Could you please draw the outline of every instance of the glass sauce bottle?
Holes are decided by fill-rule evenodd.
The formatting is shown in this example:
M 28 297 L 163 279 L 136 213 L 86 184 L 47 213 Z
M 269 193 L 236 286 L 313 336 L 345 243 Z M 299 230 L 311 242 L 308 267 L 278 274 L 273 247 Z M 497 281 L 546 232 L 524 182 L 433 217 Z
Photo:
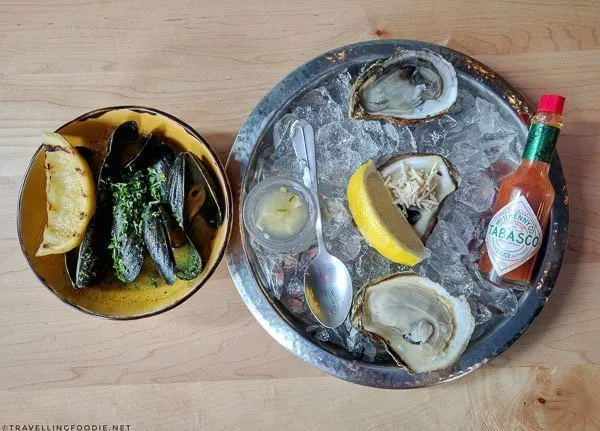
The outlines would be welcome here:
M 485 278 L 496 284 L 506 284 L 518 288 L 525 288 L 529 287 L 533 270 L 555 197 L 555 192 L 548 176 L 551 161 L 560 130 L 563 126 L 562 115 L 565 97 L 547 94 L 540 98 L 536 115 L 531 118 L 531 124 L 521 163 L 518 170 L 502 181 L 494 208 L 494 213 L 487 230 L 484 253 L 479 262 L 479 269 Z

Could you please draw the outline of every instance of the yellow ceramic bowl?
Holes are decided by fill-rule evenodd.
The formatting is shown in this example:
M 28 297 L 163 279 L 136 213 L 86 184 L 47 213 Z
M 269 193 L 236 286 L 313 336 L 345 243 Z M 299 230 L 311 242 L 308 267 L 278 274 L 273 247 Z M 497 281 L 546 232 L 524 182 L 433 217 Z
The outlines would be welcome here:
M 32 269 L 42 283 L 64 302 L 80 310 L 95 315 L 115 319 L 132 319 L 150 316 L 170 309 L 183 302 L 197 291 L 213 273 L 224 253 L 232 226 L 232 207 L 231 192 L 224 170 L 215 153 L 199 134 L 189 126 L 168 114 L 150 108 L 129 106 L 98 109 L 83 115 L 59 128 L 57 132 L 65 136 L 72 145 L 98 148 L 104 145 L 114 128 L 123 122 L 133 120 L 137 122 L 141 133 L 157 132 L 178 145 L 181 150 L 189 151 L 200 157 L 211 170 L 218 184 L 224 205 L 224 221 L 215 234 L 210 247 L 203 250 L 204 269 L 196 279 L 189 281 L 178 280 L 170 287 L 159 277 L 152 277 L 153 282 L 149 282 L 150 272 L 154 273 L 152 261 L 146 256 L 142 273 L 134 282 L 127 285 L 106 281 L 97 286 L 80 289 L 73 288 L 67 274 L 63 255 L 36 257 L 35 253 L 41 242 L 46 219 L 44 152 L 41 147 L 34 155 L 24 178 L 20 194 L 18 213 L 18 231 L 22 250 Z

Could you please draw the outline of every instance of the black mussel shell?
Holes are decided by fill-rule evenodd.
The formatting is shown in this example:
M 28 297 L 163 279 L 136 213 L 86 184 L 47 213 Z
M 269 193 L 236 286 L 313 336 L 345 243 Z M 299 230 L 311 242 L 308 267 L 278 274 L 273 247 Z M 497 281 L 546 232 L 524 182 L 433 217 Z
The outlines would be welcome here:
M 112 253 L 113 268 L 118 279 L 127 283 L 135 280 L 141 271 L 144 258 L 144 241 L 142 233 L 143 213 L 147 203 L 147 177 L 144 172 L 136 172 L 130 179 L 125 182 L 111 184 L 113 193 L 113 213 L 110 248 Z
M 191 153 L 183 152 L 176 156 L 168 181 L 168 196 L 174 217 L 182 228 L 186 228 L 198 212 L 211 226 L 216 227 L 220 226 L 223 220 L 221 199 L 214 181 L 208 169 L 204 166 L 203 162 Z
M 100 229 L 98 229 L 96 216 L 93 216 L 89 223 L 83 239 L 79 247 L 65 254 L 67 271 L 73 287 L 77 288 L 81 288 L 89 286 L 97 282 L 104 273 L 107 265 L 107 261 L 102 261 L 103 253 L 94 247 L 99 244 L 107 245 L 107 241 L 98 237 L 100 233 Z
M 144 215 L 144 239 L 148 250 L 160 275 L 170 284 L 174 283 L 175 276 L 184 280 L 191 280 L 197 277 L 202 270 L 203 264 L 200 254 L 192 242 L 170 214 L 165 205 L 150 203 Z
M 175 264 L 172 251 L 170 246 L 167 229 L 158 204 L 151 203 L 145 210 L 143 220 L 143 232 L 145 244 L 150 256 L 154 262 L 157 270 L 161 277 L 171 286 L 175 281 L 176 273 Z
M 157 202 L 168 203 L 168 191 L 167 182 L 175 157 L 175 152 L 169 145 L 164 142 L 161 136 L 157 135 L 153 135 L 151 139 L 143 146 L 138 154 L 126 167 L 129 171 L 134 172 L 147 169 L 149 177 L 149 182 L 151 189 L 152 199 Z
M 139 128 L 135 121 L 128 121 L 118 126 L 113 132 L 108 142 L 105 159 L 100 172 L 100 181 L 110 182 L 111 181 L 117 181 L 122 171 L 123 163 L 123 155 L 127 148 L 140 142 Z
M 95 214 L 90 221 L 83 239 L 79 247 L 65 255 L 66 265 L 68 274 L 74 287 L 81 288 L 94 284 L 102 277 L 111 259 L 109 249 L 111 233 L 113 203 L 110 182 L 120 174 L 120 155 L 124 147 L 139 140 L 139 131 L 137 123 L 133 121 L 128 121 L 115 128 L 107 143 L 105 155 L 101 165 L 97 161 L 97 154 L 91 150 L 82 147 L 77 149 L 86 160 L 90 166 L 98 182 Z

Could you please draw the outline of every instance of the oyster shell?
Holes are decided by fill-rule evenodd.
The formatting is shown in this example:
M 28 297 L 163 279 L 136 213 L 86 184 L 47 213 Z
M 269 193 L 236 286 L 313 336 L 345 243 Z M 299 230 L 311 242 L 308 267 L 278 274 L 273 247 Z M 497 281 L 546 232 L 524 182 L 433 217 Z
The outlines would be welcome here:
M 386 60 L 376 62 L 357 78 L 352 89 L 349 104 L 349 117 L 356 119 L 384 119 L 397 124 L 413 125 L 423 120 L 431 119 L 447 112 L 456 101 L 458 81 L 454 67 L 442 57 L 428 50 L 404 50 Z
M 404 212 L 407 219 L 419 237 L 425 241 L 437 223 L 437 216 L 445 199 L 457 189 L 461 182 L 458 170 L 444 157 L 436 154 L 408 153 L 392 157 L 379 168 L 380 172 L 394 196 L 396 202 Z M 412 193 L 405 193 L 408 189 Z
M 440 285 L 427 278 L 411 272 L 403 272 L 375 280 L 358 291 L 353 303 L 352 324 L 375 341 L 384 345 L 388 352 L 400 366 L 404 366 L 411 372 L 427 372 L 444 369 L 456 362 L 467 346 L 475 325 L 468 301 L 464 296 L 453 297 Z

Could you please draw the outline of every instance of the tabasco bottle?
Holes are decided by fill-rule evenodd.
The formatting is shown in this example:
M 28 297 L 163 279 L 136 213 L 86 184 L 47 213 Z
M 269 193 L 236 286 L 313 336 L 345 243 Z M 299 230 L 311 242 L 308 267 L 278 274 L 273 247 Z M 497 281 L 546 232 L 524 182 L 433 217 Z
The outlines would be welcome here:
M 519 169 L 501 183 L 494 209 L 494 214 L 488 226 L 485 241 L 485 250 L 478 267 L 486 279 L 497 284 L 506 284 L 518 288 L 527 288 L 530 284 L 533 271 L 555 196 L 555 192 L 548 176 L 551 161 L 559 133 L 563 125 L 561 117 L 565 100 L 562 96 L 546 94 L 542 96 L 539 102 L 536 115 L 532 117 L 526 144 Z

